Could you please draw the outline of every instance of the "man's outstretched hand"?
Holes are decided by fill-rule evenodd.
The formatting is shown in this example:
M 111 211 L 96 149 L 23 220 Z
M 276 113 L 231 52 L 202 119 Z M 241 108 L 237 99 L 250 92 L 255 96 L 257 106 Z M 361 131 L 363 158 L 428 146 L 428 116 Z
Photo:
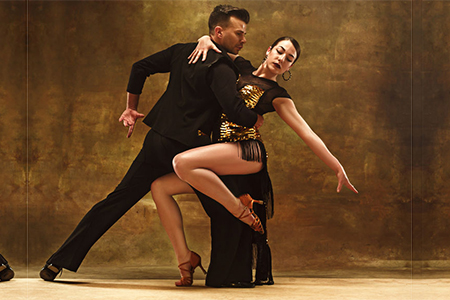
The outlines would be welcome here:
M 119 122 L 123 122 L 124 127 L 129 127 L 128 131 L 127 138 L 131 137 L 132 134 L 136 123 L 137 119 L 145 117 L 144 116 L 144 114 L 139 113 L 135 110 L 133 109 L 127 108 L 122 114 L 120 118 L 119 117 Z

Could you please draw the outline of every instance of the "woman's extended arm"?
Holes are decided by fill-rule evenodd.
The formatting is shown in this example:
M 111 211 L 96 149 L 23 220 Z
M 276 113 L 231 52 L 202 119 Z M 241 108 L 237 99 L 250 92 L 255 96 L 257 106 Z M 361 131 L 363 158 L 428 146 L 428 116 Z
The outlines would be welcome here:
M 355 193 L 359 193 L 350 182 L 346 174 L 344 169 L 337 159 L 337 158 L 333 156 L 321 139 L 317 136 L 298 112 L 293 101 L 288 98 L 277 98 L 273 100 L 273 105 L 278 114 L 297 134 L 311 149 L 317 156 L 335 172 L 338 179 L 337 193 L 341 191 L 343 184 Z

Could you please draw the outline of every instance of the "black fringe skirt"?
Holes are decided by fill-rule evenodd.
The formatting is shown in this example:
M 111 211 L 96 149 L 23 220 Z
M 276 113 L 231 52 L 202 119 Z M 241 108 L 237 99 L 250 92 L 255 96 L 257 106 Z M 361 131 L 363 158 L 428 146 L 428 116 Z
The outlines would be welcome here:
M 238 192 L 234 192 L 236 196 L 248 193 L 255 199 L 264 201 L 264 206 L 255 205 L 254 210 L 260 219 L 264 229 L 265 233 L 262 235 L 254 231 L 252 240 L 253 250 L 254 269 L 256 269 L 255 278 L 255 283 L 260 285 L 265 284 L 270 285 L 274 283 L 272 275 L 271 257 L 271 253 L 268 241 L 267 220 L 273 217 L 274 210 L 273 193 L 272 186 L 267 167 L 267 154 L 263 142 L 259 140 L 248 140 L 238 142 L 240 146 L 240 156 L 243 160 L 250 161 L 257 161 L 263 163 L 263 168 L 258 173 L 235 177 L 236 183 L 238 187 Z

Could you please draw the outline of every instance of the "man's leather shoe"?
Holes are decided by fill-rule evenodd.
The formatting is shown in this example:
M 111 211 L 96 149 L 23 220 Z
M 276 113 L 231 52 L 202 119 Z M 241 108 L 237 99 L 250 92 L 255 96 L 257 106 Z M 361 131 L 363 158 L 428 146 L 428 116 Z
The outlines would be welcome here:
M 57 275 L 61 272 L 62 268 L 56 266 L 52 264 L 46 264 L 42 269 L 40 272 L 40 276 L 43 280 L 48 281 L 53 281 Z
M 250 282 L 243 282 L 237 281 L 239 282 L 232 282 L 225 285 L 222 287 L 231 288 L 254 288 L 255 286 L 255 284 Z
M 0 265 L 0 281 L 7 281 L 11 280 L 14 276 L 14 272 L 10 266 L 8 265 L 10 264 L 4 264 Z
M 255 283 L 254 281 L 255 285 L 259 286 L 266 285 L 274 285 L 274 283 L 273 279 L 269 279 L 264 281 L 260 280 L 256 280 Z

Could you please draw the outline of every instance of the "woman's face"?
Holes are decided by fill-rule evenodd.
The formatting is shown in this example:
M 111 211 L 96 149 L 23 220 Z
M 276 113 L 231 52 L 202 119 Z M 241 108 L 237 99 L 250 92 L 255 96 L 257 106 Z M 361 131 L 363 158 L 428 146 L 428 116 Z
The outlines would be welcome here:
M 273 72 L 277 74 L 281 74 L 287 71 L 292 65 L 296 58 L 297 54 L 296 50 L 291 41 L 287 40 L 281 40 L 274 48 L 270 48 L 267 52 L 267 56 L 266 63 L 269 69 Z

